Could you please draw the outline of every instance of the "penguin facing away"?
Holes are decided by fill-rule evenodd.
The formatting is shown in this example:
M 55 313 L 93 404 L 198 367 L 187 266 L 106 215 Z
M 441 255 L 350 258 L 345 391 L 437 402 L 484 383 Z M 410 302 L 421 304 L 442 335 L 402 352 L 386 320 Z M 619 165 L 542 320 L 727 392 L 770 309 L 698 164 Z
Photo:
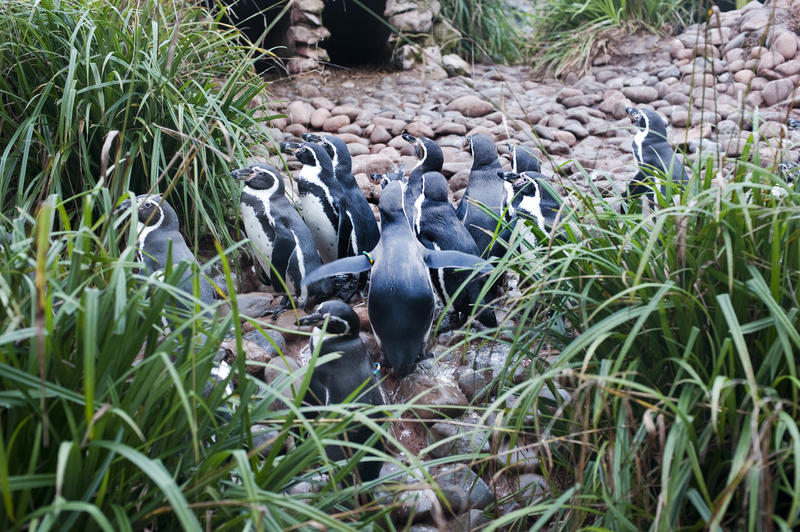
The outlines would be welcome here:
M 298 320 L 301 326 L 310 325 L 314 327 L 309 343 L 312 352 L 319 346 L 319 356 L 331 353 L 341 353 L 339 358 L 317 366 L 313 368 L 308 390 L 304 398 L 305 402 L 318 405 L 341 404 L 357 390 L 361 390 L 354 400 L 361 403 L 376 405 L 384 404 L 375 370 L 365 347 L 359 336 L 360 320 L 350 306 L 338 300 L 331 300 L 322 303 L 316 307 L 312 313 Z M 381 461 L 361 461 L 357 467 L 362 480 L 367 481 L 377 478 L 380 471 Z M 346 433 L 349 442 L 364 443 L 369 439 L 373 432 L 367 425 L 360 425 Z M 327 446 L 326 453 L 331 460 L 340 460 L 350 456 L 354 451 L 346 446 Z M 378 439 L 374 445 L 377 450 L 383 450 L 382 442 Z M 320 328 L 327 318 L 324 333 Z
M 518 174 L 530 171 L 540 173 L 541 171 L 541 165 L 539 160 L 530 148 L 517 144 L 509 144 L 508 148 L 511 155 L 511 171 Z
M 380 236 L 378 225 L 372 210 L 352 173 L 352 160 L 346 143 L 337 137 L 330 135 L 323 137 L 307 133 L 302 135 L 305 141 L 320 144 L 324 147 L 330 158 L 334 169 L 334 177 L 340 184 L 347 201 L 341 205 L 339 215 L 346 217 L 340 231 L 350 232 L 350 239 L 340 239 L 340 246 L 346 243 L 347 249 L 338 249 L 338 257 L 356 255 L 372 249 L 376 246 Z
M 682 161 L 667 141 L 667 126 L 662 117 L 656 111 L 626 107 L 626 111 L 632 118 L 638 130 L 634 137 L 632 144 L 633 153 L 640 170 L 628 184 L 624 197 L 645 195 L 650 202 L 654 201 L 654 176 L 658 174 L 672 180 L 675 184 L 684 185 L 689 181 Z M 665 186 L 661 185 L 661 192 L 665 193 Z
M 385 360 L 400 377 L 404 376 L 411 372 L 416 361 L 424 355 L 425 344 L 434 318 L 434 295 L 428 268 L 473 268 L 483 262 L 479 257 L 456 251 L 439 251 L 426 249 L 417 239 L 409 226 L 403 207 L 403 190 L 400 182 L 392 182 L 383 190 L 379 205 L 381 216 L 381 237 L 376 248 L 369 253 L 343 259 L 324 265 L 308 276 L 304 282 L 313 282 L 324 277 L 342 273 L 357 273 L 371 269 L 368 298 L 368 311 L 372 328 L 382 348 Z
M 283 142 L 280 146 L 283 153 L 292 154 L 304 165 L 297 178 L 300 211 L 303 219 L 310 230 L 321 259 L 325 262 L 329 262 L 339 257 L 339 249 L 346 248 L 350 239 L 350 231 L 345 230 L 344 225 L 346 218 L 339 215 L 346 201 L 343 189 L 334 176 L 332 161 L 322 146 L 312 143 L 301 144 L 292 142 Z M 340 238 L 343 242 L 340 246 Z
M 428 172 L 441 172 L 444 161 L 443 152 L 437 143 L 430 139 L 423 137 L 418 138 L 404 132 L 401 137 L 407 142 L 413 145 L 418 161 L 414 168 L 409 173 L 404 195 L 404 207 L 410 224 L 416 235 L 419 233 L 419 225 L 420 207 L 423 200 L 422 185 L 422 176 Z
M 497 241 L 492 245 L 492 239 L 498 225 L 497 220 L 472 203 L 479 202 L 500 217 L 506 206 L 503 201 L 508 195 L 508 184 L 497 175 L 502 168 L 494 142 L 484 134 L 477 134 L 466 138 L 473 155 L 473 162 L 467 186 L 457 211 L 458 218 L 463 222 L 475 241 L 482 256 L 502 256 L 505 250 L 503 245 Z M 506 240 L 510 233 L 504 231 L 499 237 Z
M 198 264 L 196 257 L 190 250 L 179 230 L 179 223 L 177 215 L 169 203 L 158 194 L 143 194 L 136 197 L 135 202 L 137 209 L 137 244 L 136 261 L 143 264 L 150 275 L 164 270 L 170 261 L 174 266 L 183 263 Z M 214 299 L 214 290 L 209 281 L 201 275 L 199 282 L 199 295 L 203 303 L 210 304 Z M 193 293 L 191 269 L 189 270 L 180 282 L 180 288 L 189 295 Z M 126 199 L 118 207 L 117 211 L 128 210 L 131 206 L 131 199 Z
M 465 226 L 457 218 L 455 209 L 448 200 L 448 186 L 445 177 L 437 172 L 427 172 L 422 177 L 424 198 L 421 204 L 420 229 L 418 239 L 426 248 L 436 250 L 454 250 L 478 256 L 478 248 Z M 430 270 L 434 286 L 443 301 L 447 304 L 469 276 L 469 272 L 463 270 L 443 269 Z M 465 321 L 477 303 L 483 304 L 479 300 L 482 284 L 479 279 L 472 279 L 458 294 L 453 302 L 453 308 L 456 312 L 460 322 Z M 497 321 L 493 311 L 488 307 L 476 314 L 476 319 L 486 327 L 497 327 Z
M 333 282 L 327 278 L 309 286 L 302 285 L 303 278 L 322 264 L 310 231 L 285 195 L 284 178 L 275 166 L 259 163 L 231 172 L 233 178 L 244 182 L 241 199 L 241 212 L 244 228 L 258 262 L 269 278 L 270 283 L 276 291 L 282 291 L 283 284 L 297 299 L 298 305 L 305 308 L 310 304 L 331 296 L 334 292 Z M 289 308 L 287 298 L 276 312 Z

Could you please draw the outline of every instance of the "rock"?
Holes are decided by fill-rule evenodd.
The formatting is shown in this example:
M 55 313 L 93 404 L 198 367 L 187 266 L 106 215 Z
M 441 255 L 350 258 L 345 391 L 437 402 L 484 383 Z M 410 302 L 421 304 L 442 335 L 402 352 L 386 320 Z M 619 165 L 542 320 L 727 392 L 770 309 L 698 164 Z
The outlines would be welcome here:
M 524 505 L 529 505 L 537 499 L 543 496 L 548 492 L 549 488 L 547 481 L 543 476 L 531 473 L 527 473 L 520 475 L 511 477 L 512 489 L 516 492 L 515 499 Z
M 237 304 L 240 315 L 244 317 L 257 318 L 265 316 L 273 300 L 273 295 L 262 292 L 253 292 L 244 294 L 237 294 Z
M 286 112 L 289 122 L 303 125 L 307 127 L 310 123 L 311 114 L 313 113 L 314 109 L 309 103 L 301 101 L 296 101 L 291 103 L 287 107 Z
M 625 87 L 621 90 L 623 94 L 634 103 L 647 103 L 658 99 L 658 92 L 655 88 L 644 85 Z
M 266 458 L 272 450 L 280 435 L 280 431 L 276 430 L 268 425 L 255 424 L 251 426 L 252 450 L 257 450 L 258 454 L 263 458 Z M 283 441 L 286 443 L 291 439 L 291 435 Z
M 484 525 L 488 524 L 490 520 L 484 513 L 482 510 L 471 510 L 452 519 L 447 525 L 447 530 L 458 532 L 469 532 L 482 529 Z
M 740 32 L 746 32 L 760 30 L 767 27 L 770 23 L 772 9 L 768 8 L 756 8 L 744 12 L 739 29 Z
M 263 332 L 257 329 L 242 335 L 243 340 L 250 342 L 256 345 L 266 352 L 272 357 L 284 352 L 286 347 L 286 342 L 282 334 L 276 330 L 268 329 L 263 329 Z
M 784 78 L 771 81 L 767 83 L 761 93 L 762 95 L 763 101 L 766 106 L 772 106 L 790 97 L 795 90 L 795 83 L 790 79 Z
M 363 173 L 369 175 L 372 173 L 385 173 L 391 171 L 395 165 L 392 159 L 382 154 L 370 154 L 366 155 L 360 155 L 353 158 L 353 174 Z
M 392 15 L 389 19 L 389 24 L 399 33 L 427 33 L 432 30 L 433 22 L 433 16 L 431 12 L 414 9 L 409 11 Z
M 396 464 L 387 462 L 382 466 L 379 478 L 381 482 L 375 490 L 375 498 L 379 504 L 394 506 L 391 514 L 401 519 L 413 518 L 416 522 L 423 521 L 430 517 L 435 508 L 440 511 L 440 505 L 433 489 L 422 487 L 429 483 L 427 477 L 417 468 L 405 469 Z M 399 489 L 386 489 L 395 486 Z M 417 486 L 423 488 L 412 489 Z
M 491 433 L 486 428 L 477 425 L 477 416 L 473 417 L 466 417 L 459 425 L 443 422 L 433 424 L 428 435 L 428 444 L 431 445 L 437 442 L 442 442 L 437 446 L 430 450 L 431 456 L 442 457 L 457 454 L 488 453 L 490 449 L 489 437 Z M 473 425 L 471 428 L 468 424 Z
M 269 407 L 272 412 L 286 408 L 286 403 L 294 400 L 294 390 L 298 390 L 302 383 L 304 374 L 300 369 L 299 365 L 293 358 L 287 357 L 275 357 L 269 361 L 263 369 L 264 380 L 268 385 L 263 393 L 266 398 L 274 398 Z
M 255 343 L 243 340 L 242 343 L 242 352 L 245 358 L 245 365 L 247 373 L 251 375 L 259 376 L 263 375 L 263 366 L 274 356 Z M 226 362 L 231 365 L 234 365 L 237 354 L 237 348 L 235 339 L 229 339 L 221 342 L 220 347 L 226 351 Z
M 757 69 L 757 75 L 765 75 L 775 70 L 777 66 L 784 62 L 784 59 L 782 55 L 776 52 L 769 51 L 765 53 L 760 57 Z
M 325 120 L 322 127 L 323 131 L 334 133 L 338 131 L 342 127 L 348 125 L 350 121 L 349 117 L 345 115 L 334 115 Z
M 352 157 L 359 155 L 364 155 L 369 154 L 369 147 L 362 143 L 348 143 L 347 146 L 349 152 Z
M 307 128 L 304 124 L 294 123 L 289 125 L 285 128 L 285 132 L 290 135 L 294 137 L 300 138 L 303 134 L 307 132 Z
M 334 108 L 334 104 L 326 97 L 319 96 L 311 99 L 311 105 L 318 109 L 321 108 L 325 109 L 329 111 Z
M 584 96 L 583 92 L 577 89 L 569 87 L 563 87 L 556 95 L 556 102 L 561 103 L 566 99 L 573 97 L 580 96 Z
M 360 114 L 361 110 L 355 107 L 349 106 L 341 105 L 335 107 L 330 111 L 331 115 L 344 115 L 348 117 L 350 121 L 354 121 L 358 116 Z
M 449 507 L 453 514 L 457 515 L 473 509 L 481 510 L 493 502 L 494 498 L 492 493 L 484 481 L 473 472 L 468 466 L 459 464 L 449 464 L 442 467 L 434 477 L 447 502 L 444 506 Z
M 477 397 L 482 397 L 486 395 L 486 389 L 492 380 L 492 373 L 491 369 L 485 368 L 477 371 L 465 366 L 460 366 L 455 370 L 454 377 L 459 387 L 469 401 L 473 401 Z
M 772 43 L 771 48 L 772 51 L 781 55 L 786 60 L 793 59 L 797 51 L 798 44 L 797 40 L 793 34 L 789 32 L 782 32 L 776 37 Z
M 386 130 L 390 132 L 392 136 L 398 136 L 404 131 L 406 123 L 405 121 L 401 120 L 378 116 L 375 116 L 372 121 L 373 124 L 383 126 Z
M 373 128 L 371 133 L 369 137 L 370 142 L 374 144 L 384 144 L 388 142 L 394 137 L 389 133 L 385 127 L 381 125 L 378 125 Z
M 507 444 L 502 445 L 496 459 L 502 466 L 518 472 L 527 473 L 536 473 L 539 469 L 539 464 L 536 452 L 530 447 L 519 447 L 523 444 L 518 439 L 516 448 L 509 449 Z
M 446 108 L 449 111 L 456 111 L 460 113 L 464 116 L 472 118 L 485 116 L 495 110 L 491 103 L 485 101 L 474 95 L 466 95 L 457 98 L 450 102 Z
M 800 72 L 800 60 L 793 59 L 780 64 L 774 69 L 778 74 L 784 77 L 794 76 Z
M 755 73 L 751 70 L 740 70 L 734 73 L 734 80 L 740 83 L 747 84 L 755 77 Z
M 461 415 L 467 405 L 467 400 L 463 393 L 454 385 L 438 380 L 434 377 L 427 375 L 412 373 L 403 379 L 398 389 L 398 394 L 405 403 L 416 407 L 411 409 L 414 414 L 423 419 L 432 419 L 438 417 L 452 417 Z
M 423 122 L 417 121 L 412 121 L 406 126 L 405 131 L 413 136 L 418 137 L 422 137 L 433 138 L 435 134 L 432 128 L 427 124 Z
M 303 83 L 298 87 L 298 91 L 303 98 L 312 98 L 320 96 L 320 92 L 317 87 L 309 83 Z
M 322 129 L 325 122 L 331 115 L 330 110 L 323 108 L 319 108 L 314 110 L 310 116 L 310 125 L 313 129 L 318 130 Z
M 470 73 L 470 65 L 457 54 L 448 54 L 441 57 L 441 64 L 449 76 L 468 76 Z
M 436 136 L 453 135 L 463 136 L 466 135 L 467 129 L 465 125 L 460 123 L 452 122 L 444 122 L 435 129 L 434 133 Z

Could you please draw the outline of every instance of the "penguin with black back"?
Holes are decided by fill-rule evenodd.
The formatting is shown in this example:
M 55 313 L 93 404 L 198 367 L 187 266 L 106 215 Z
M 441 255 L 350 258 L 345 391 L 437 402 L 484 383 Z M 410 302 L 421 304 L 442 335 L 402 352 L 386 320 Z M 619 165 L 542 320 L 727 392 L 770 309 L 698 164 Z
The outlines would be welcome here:
M 298 320 L 301 326 L 314 325 L 309 347 L 312 353 L 319 347 L 319 357 L 332 353 L 340 353 L 339 358 L 314 367 L 304 401 L 310 404 L 323 406 L 342 403 L 355 392 L 359 391 L 353 401 L 374 405 L 383 405 L 384 401 L 379 386 L 377 372 L 360 337 L 360 320 L 350 306 L 338 300 L 329 300 L 318 305 L 311 314 Z M 381 461 L 360 461 L 357 467 L 362 481 L 368 481 L 377 478 L 380 471 Z M 361 425 L 346 432 L 347 441 L 363 444 L 369 439 L 373 432 L 367 425 Z M 351 448 L 343 446 L 328 446 L 326 450 L 327 457 L 336 461 L 348 458 L 354 452 Z M 372 446 L 379 451 L 384 449 L 379 438 Z
M 407 142 L 413 145 L 418 161 L 414 168 L 409 173 L 404 195 L 405 210 L 410 224 L 415 234 L 419 234 L 419 225 L 420 207 L 423 200 L 422 185 L 422 176 L 428 172 L 441 172 L 444 161 L 443 152 L 437 143 L 430 139 L 423 137 L 419 138 L 404 132 L 401 137 Z
M 244 182 L 241 198 L 241 214 L 246 235 L 250 240 L 257 261 L 265 273 L 269 276 L 268 281 L 276 291 L 282 292 L 284 285 L 296 297 L 298 305 L 303 308 L 332 296 L 334 292 L 333 282 L 327 278 L 309 286 L 302 285 L 303 278 L 322 264 L 310 231 L 285 194 L 284 178 L 276 167 L 265 163 L 258 163 L 245 168 L 234 170 L 230 176 Z M 288 295 L 277 308 L 271 311 L 275 317 L 290 306 Z
M 434 250 L 454 250 L 477 256 L 478 250 L 476 243 L 466 228 L 457 218 L 455 209 L 448 199 L 448 185 L 444 176 L 438 172 L 427 172 L 422 177 L 424 198 L 421 204 L 420 228 L 418 239 L 426 248 Z M 435 288 L 443 302 L 448 302 L 469 277 L 469 272 L 464 270 L 442 269 L 430 270 L 431 277 Z M 484 302 L 479 300 L 482 284 L 479 279 L 472 279 L 458 294 L 453 302 L 453 307 L 460 323 L 466 321 L 476 304 L 485 306 Z M 494 312 L 488 307 L 476 313 L 476 319 L 485 326 L 492 328 L 498 326 Z
M 394 171 L 383 173 L 371 173 L 370 178 L 373 182 L 378 183 L 383 190 L 391 181 L 400 181 L 401 183 L 405 183 L 404 169 L 402 165 Z
M 352 229 L 347 227 L 347 217 L 341 215 L 346 209 L 346 198 L 342 185 L 335 179 L 332 161 L 323 146 L 313 143 L 282 142 L 280 146 L 284 153 L 294 155 L 303 166 L 297 177 L 300 210 L 303 219 L 310 230 L 322 262 L 330 262 L 340 257 L 340 250 L 347 249 L 350 240 Z
M 479 257 L 456 251 L 436 251 L 425 248 L 418 240 L 410 228 L 403 206 L 403 186 L 396 181 L 389 184 L 382 192 L 379 205 L 381 217 L 381 237 L 376 248 L 369 253 L 343 259 L 324 265 L 307 276 L 304 283 L 312 283 L 324 277 L 344 273 L 357 273 L 371 269 L 368 299 L 368 311 L 372 328 L 382 348 L 386 363 L 401 377 L 411 372 L 416 361 L 424 356 L 426 342 L 434 317 L 435 303 L 429 268 L 474 268 L 484 261 Z
M 498 241 L 491 243 L 499 222 L 472 202 L 479 202 L 500 217 L 506 206 L 504 201 L 507 196 L 507 184 L 497 175 L 502 168 L 494 142 L 487 135 L 477 134 L 466 138 L 473 155 L 473 162 L 467 186 L 457 211 L 458 218 L 462 221 L 475 241 L 482 256 L 502 256 L 505 251 L 504 246 Z M 510 233 L 504 230 L 499 237 L 506 240 Z
M 654 183 L 654 176 L 665 177 L 674 183 L 682 186 L 688 183 L 688 178 L 682 161 L 667 141 L 667 124 L 657 112 L 651 110 L 626 107 L 626 111 L 631 117 L 638 130 L 633 139 L 632 148 L 639 170 L 635 177 L 629 182 L 623 198 L 646 196 L 649 202 L 653 203 L 655 198 Z M 666 188 L 663 184 L 660 189 L 663 194 Z
M 193 286 L 191 265 L 195 264 L 199 265 L 195 255 L 191 252 L 179 230 L 179 221 L 176 213 L 170 204 L 158 194 L 142 194 L 135 197 L 137 228 L 136 261 L 143 264 L 150 275 L 162 272 L 171 264 L 173 268 L 183 263 L 190 265 L 180 282 L 179 286 L 184 293 L 193 294 Z M 206 277 L 201 275 L 199 279 L 199 295 L 202 302 L 206 304 L 213 303 L 215 290 Z M 131 199 L 125 199 L 118 208 L 118 212 L 130 210 L 131 206 Z
M 509 144 L 508 147 L 511 157 L 511 172 L 519 174 L 525 172 L 532 172 L 541 173 L 541 165 L 539 160 L 530 148 L 516 144 Z
M 346 143 L 337 137 L 330 135 L 323 137 L 307 133 L 302 135 L 305 141 L 320 144 L 324 147 L 330 158 L 334 169 L 334 176 L 341 186 L 346 197 L 346 201 L 341 207 L 339 215 L 345 217 L 341 231 L 350 232 L 350 240 L 340 239 L 340 246 L 347 245 L 347 249 L 338 249 L 339 258 L 346 256 L 353 256 L 372 249 L 376 246 L 380 236 L 378 225 L 372 210 L 352 173 L 352 159 L 348 149 Z
M 530 171 L 520 173 L 500 171 L 497 175 L 511 185 L 511 189 L 506 202 L 508 206 L 506 219 L 511 221 L 515 218 L 533 220 L 542 231 L 546 233 L 557 223 L 557 217 L 560 207 L 560 201 L 552 194 L 547 185 L 548 180 L 546 176 L 538 172 Z

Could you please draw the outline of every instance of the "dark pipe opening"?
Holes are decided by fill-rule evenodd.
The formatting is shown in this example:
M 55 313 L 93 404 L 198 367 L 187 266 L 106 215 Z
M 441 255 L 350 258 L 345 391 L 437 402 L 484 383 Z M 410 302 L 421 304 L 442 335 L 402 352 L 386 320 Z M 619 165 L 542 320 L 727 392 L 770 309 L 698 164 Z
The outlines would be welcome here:
M 360 0 L 358 3 L 352 0 L 325 0 L 325 7 L 322 14 L 322 24 L 330 31 L 331 36 L 321 44 L 327 49 L 331 62 L 341 66 L 375 65 L 383 66 L 388 63 L 390 56 L 388 41 L 390 31 L 383 16 L 386 0 Z

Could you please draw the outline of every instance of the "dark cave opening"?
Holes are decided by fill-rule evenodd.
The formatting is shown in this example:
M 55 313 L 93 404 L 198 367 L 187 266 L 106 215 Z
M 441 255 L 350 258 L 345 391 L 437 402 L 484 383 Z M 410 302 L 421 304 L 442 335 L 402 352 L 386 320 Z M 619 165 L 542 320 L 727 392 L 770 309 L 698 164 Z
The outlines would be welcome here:
M 391 32 L 383 16 L 386 0 L 325 0 L 325 6 L 322 15 L 322 22 L 332 35 L 321 44 L 327 49 L 331 63 L 343 66 L 371 65 L 382 66 L 388 63 L 390 56 L 388 38 Z

